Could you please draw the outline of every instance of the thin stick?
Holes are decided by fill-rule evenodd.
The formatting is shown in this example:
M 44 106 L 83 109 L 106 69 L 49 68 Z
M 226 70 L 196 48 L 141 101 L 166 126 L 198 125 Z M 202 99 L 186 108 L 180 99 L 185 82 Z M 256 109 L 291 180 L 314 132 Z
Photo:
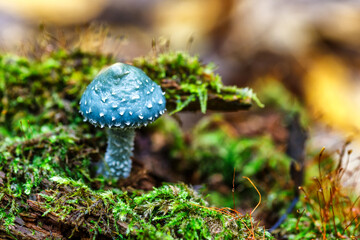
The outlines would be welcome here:
M 329 201 L 331 205 L 332 213 L 333 217 L 332 217 L 334 229 L 335 230 L 335 234 L 336 236 L 338 235 L 337 228 L 335 222 L 335 215 L 334 211 L 333 196 L 333 192 L 331 187 L 330 190 L 330 199 Z
M 152 47 L 152 50 L 154 58 L 158 57 L 157 56 L 157 47 L 156 40 L 157 39 L 153 38 L 151 43 Z
M 298 227 L 300 220 L 303 215 L 305 211 L 305 210 L 304 208 L 300 215 L 297 221 L 296 226 L 296 230 L 299 230 L 299 227 Z M 299 210 L 298 211 L 299 213 Z
M 250 220 L 251 228 L 251 232 L 253 236 L 253 239 L 255 240 L 256 239 L 255 236 L 254 228 L 252 218 L 252 213 L 250 213 Z
M 255 208 L 254 208 L 250 214 L 251 216 L 257 208 L 261 203 L 261 195 L 259 191 L 254 184 L 248 177 L 244 176 L 242 177 L 246 179 L 247 179 L 255 189 L 257 192 L 259 196 L 259 201 Z
M 263 235 L 263 239 L 265 240 L 265 227 L 264 225 Z
M 25 131 L 23 127 L 22 121 L 20 119 L 20 129 L 22 130 L 24 138 L 24 140 L 26 140 L 26 136 Z
M 187 42 L 186 49 L 187 52 L 190 52 L 191 47 L 193 42 L 194 42 L 194 39 L 193 35 L 191 35 L 188 40 Z
M 345 234 L 345 232 L 349 226 L 353 223 L 355 219 L 357 219 L 358 216 L 355 216 L 345 228 L 343 231 L 343 234 Z
M 234 198 L 235 186 L 234 184 L 235 180 L 235 168 L 234 166 L 233 179 L 233 186 L 232 190 L 233 204 L 234 205 L 233 209 L 236 209 L 235 204 L 235 196 Z
M 344 175 L 346 171 L 350 161 L 350 156 L 352 152 L 352 150 L 348 150 L 347 152 L 348 156 L 347 155 L 345 166 L 343 168 L 343 172 L 342 170 L 340 177 L 339 175 L 339 179 L 343 179 L 342 178 Z
M 322 179 L 321 168 L 320 164 L 321 166 L 321 160 L 324 150 L 325 152 L 325 147 L 323 147 L 320 152 L 319 155 L 318 162 L 318 166 L 319 176 L 320 182 Z
M 350 144 L 350 141 L 347 141 L 343 146 L 339 154 L 339 160 L 336 170 L 336 172 L 339 172 L 342 165 L 343 155 L 344 157 L 346 147 Z
M 317 191 L 317 198 L 319 206 L 319 212 L 320 216 L 321 224 L 323 228 L 322 233 L 323 231 L 323 239 L 326 239 L 326 227 L 323 219 L 322 212 L 321 203 L 319 195 L 319 191 Z

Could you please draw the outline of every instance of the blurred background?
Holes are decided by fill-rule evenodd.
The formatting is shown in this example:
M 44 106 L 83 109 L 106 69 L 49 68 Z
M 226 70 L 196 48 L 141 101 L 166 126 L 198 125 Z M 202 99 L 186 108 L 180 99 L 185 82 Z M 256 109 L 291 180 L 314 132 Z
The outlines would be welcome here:
M 271 81 L 279 81 L 306 105 L 311 111 L 312 116 L 346 135 L 357 134 L 360 127 L 360 98 L 357 93 L 359 88 L 359 66 L 360 2 L 353 0 L 338 1 L 334 0 L 318 1 L 297 0 L 293 1 L 277 0 L 270 1 L 262 0 L 257 1 L 243 0 L 190 0 L 176 1 L 172 0 L 158 1 L 130 0 L 79 0 L 75 1 L 67 0 L 57 1 L 35 0 L 30 1 L 22 0 L 2 1 L 0 3 L 0 45 L 2 51 L 23 51 L 24 43 L 33 41 L 41 32 L 44 26 L 61 41 L 75 36 L 79 38 L 78 46 L 88 51 L 99 51 L 113 54 L 120 59 L 129 59 L 150 53 L 152 39 L 169 42 L 171 50 L 187 50 L 194 54 L 199 54 L 205 62 L 213 61 L 219 66 L 218 70 L 226 83 L 240 86 L 253 85 L 260 89 Z
M 289 133 L 287 126 L 291 115 L 299 114 L 302 126 L 307 130 L 309 136 L 306 147 L 309 151 L 316 151 L 324 146 L 332 152 L 340 148 L 346 140 L 351 140 L 354 159 L 350 164 L 357 165 L 360 154 L 360 40 L 360 1 L 352 0 L 295 0 L 291 1 L 283 0 L 181 0 L 156 0 L 152 1 L 140 0 L 64 0 L 60 1 L 38 0 L 0 0 L 0 51 L 22 54 L 35 50 L 32 43 L 41 35 L 53 39 L 61 46 L 79 48 L 85 51 L 113 54 L 119 60 L 124 61 L 148 54 L 154 51 L 154 44 L 174 50 L 183 50 L 199 56 L 205 63 L 214 62 L 218 67 L 217 71 L 222 77 L 225 84 L 252 87 L 266 107 L 262 109 L 255 106 L 248 112 L 226 113 L 225 117 L 239 136 L 257 136 L 265 133 L 270 136 L 281 149 L 285 149 Z M 198 113 L 185 113 L 180 115 L 184 129 L 191 129 L 202 114 Z

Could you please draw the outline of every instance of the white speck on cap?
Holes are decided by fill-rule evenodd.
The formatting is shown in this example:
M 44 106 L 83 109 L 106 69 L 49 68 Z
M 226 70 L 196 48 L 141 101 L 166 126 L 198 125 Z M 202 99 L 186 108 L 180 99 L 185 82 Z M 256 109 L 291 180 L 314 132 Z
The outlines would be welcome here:
M 138 95 L 134 95 L 130 98 L 133 100 L 140 99 L 140 96 Z

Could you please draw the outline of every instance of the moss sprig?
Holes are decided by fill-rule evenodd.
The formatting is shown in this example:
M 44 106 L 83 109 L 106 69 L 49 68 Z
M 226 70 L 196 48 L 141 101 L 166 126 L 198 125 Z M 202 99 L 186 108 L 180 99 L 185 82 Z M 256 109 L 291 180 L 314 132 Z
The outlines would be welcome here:
M 251 89 L 247 88 L 238 88 L 234 86 L 224 86 L 221 79 L 220 75 L 215 73 L 216 65 L 213 63 L 205 64 L 201 62 L 198 56 L 192 56 L 185 52 L 180 51 L 176 52 L 169 51 L 155 56 L 149 56 L 134 59 L 133 64 L 141 69 L 151 78 L 156 82 L 166 88 L 166 96 L 169 107 L 173 114 L 184 109 L 196 109 L 195 105 L 199 104 L 202 113 L 205 113 L 210 103 L 210 109 L 214 110 L 220 102 L 227 101 L 229 106 L 234 108 L 231 110 L 246 109 L 251 105 L 251 101 L 255 101 L 259 106 L 263 106 Z M 223 108 L 222 110 L 227 110 Z

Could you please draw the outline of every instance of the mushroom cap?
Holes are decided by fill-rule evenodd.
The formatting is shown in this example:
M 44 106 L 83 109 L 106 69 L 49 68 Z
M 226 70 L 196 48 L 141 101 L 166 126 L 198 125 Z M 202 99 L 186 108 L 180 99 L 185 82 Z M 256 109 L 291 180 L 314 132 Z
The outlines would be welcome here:
M 89 120 L 93 125 L 103 127 L 105 126 L 110 127 L 133 128 L 141 127 L 152 122 L 162 115 L 165 111 L 166 101 L 163 93 L 159 85 L 154 82 L 141 70 L 133 66 L 122 63 L 115 63 L 101 71 L 87 87 L 80 100 L 80 112 L 83 116 L 85 121 Z

